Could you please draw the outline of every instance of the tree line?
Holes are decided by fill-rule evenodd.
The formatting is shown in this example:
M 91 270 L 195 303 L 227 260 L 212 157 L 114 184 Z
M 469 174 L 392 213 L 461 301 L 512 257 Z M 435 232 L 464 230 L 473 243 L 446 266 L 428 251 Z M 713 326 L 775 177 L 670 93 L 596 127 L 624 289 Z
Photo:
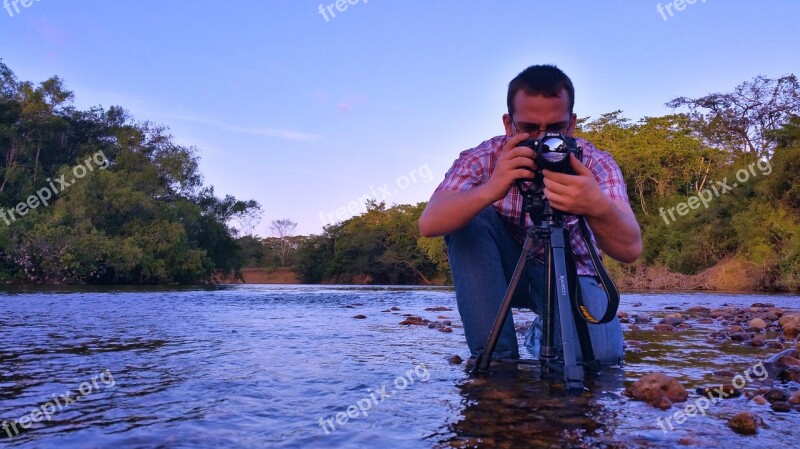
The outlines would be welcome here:
M 442 284 L 451 282 L 444 240 L 421 237 L 416 224 L 426 203 L 394 205 L 369 200 L 365 213 L 325 227 L 320 235 L 293 236 L 297 223 L 289 219 L 272 221 L 269 238 L 240 234 L 260 219 L 261 207 L 256 201 L 217 196 L 213 187 L 204 184 L 195 149 L 176 144 L 165 128 L 147 121 L 137 123 L 122 107 L 76 109 L 72 103 L 74 96 L 57 76 L 37 84 L 21 80 L 0 60 L 0 283 L 99 283 L 166 284 L 211 282 L 216 274 L 234 274 L 244 267 L 269 267 L 295 270 L 300 281 L 311 283 Z M 714 93 L 698 98 L 677 97 L 667 103 L 675 113 L 632 121 L 618 111 L 579 120 L 576 133 L 613 154 L 624 174 L 631 203 L 643 231 L 644 255 L 635 265 L 610 264 L 617 276 L 632 277 L 656 268 L 691 276 L 732 257 L 753 267 L 758 288 L 779 291 L 800 291 L 800 86 L 794 74 L 775 79 L 758 76 L 725 93 Z
M 65 89 L 62 79 L 54 77 L 38 84 L 18 80 L 12 70 L 0 62 L 0 216 L 0 283 L 87 283 L 172 284 L 210 282 L 214 273 L 234 273 L 244 264 L 242 250 L 233 224 L 257 220 L 260 214 L 260 206 L 256 201 L 216 196 L 213 186 L 204 186 L 195 150 L 176 144 L 165 128 L 149 122 L 135 122 L 122 107 L 95 107 L 82 112 L 72 105 L 73 93 Z

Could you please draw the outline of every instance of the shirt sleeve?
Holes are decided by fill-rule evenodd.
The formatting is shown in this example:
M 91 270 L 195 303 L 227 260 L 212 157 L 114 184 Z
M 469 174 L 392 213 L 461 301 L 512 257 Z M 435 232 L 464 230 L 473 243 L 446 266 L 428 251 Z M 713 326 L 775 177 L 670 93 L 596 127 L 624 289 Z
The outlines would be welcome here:
M 629 202 L 629 198 L 627 192 L 627 188 L 621 170 L 611 154 L 604 151 L 595 150 L 591 162 L 586 165 L 593 173 L 601 189 L 609 198 Z
M 464 151 L 460 156 L 453 164 L 445 175 L 444 179 L 437 188 L 435 192 L 444 191 L 465 191 L 482 184 L 485 182 L 484 178 L 486 174 L 486 170 L 480 158 L 473 155 L 468 151 Z

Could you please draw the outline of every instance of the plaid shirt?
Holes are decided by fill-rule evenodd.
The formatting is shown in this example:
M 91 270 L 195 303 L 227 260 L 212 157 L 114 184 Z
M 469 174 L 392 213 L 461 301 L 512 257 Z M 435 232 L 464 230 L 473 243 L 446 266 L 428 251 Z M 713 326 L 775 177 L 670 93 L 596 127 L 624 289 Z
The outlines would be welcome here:
M 472 149 L 463 151 L 447 173 L 436 191 L 464 191 L 486 183 L 494 170 L 498 157 L 509 137 L 505 136 L 497 136 Z M 582 138 L 577 138 L 577 143 L 583 150 L 583 163 L 593 174 L 603 192 L 611 199 L 629 201 L 624 180 L 620 169 L 610 153 L 598 149 Z M 514 238 L 522 245 L 528 227 L 533 226 L 529 216 L 525 216 L 525 227 L 519 225 L 522 206 L 522 198 L 517 186 L 513 184 L 507 195 L 502 199 L 492 204 L 503 220 Z M 568 231 L 579 275 L 596 275 L 592 265 L 587 246 L 582 237 L 577 217 L 573 215 L 563 215 L 565 227 Z M 536 242 L 533 254 L 542 261 L 544 249 L 542 242 Z M 597 248 L 594 236 L 590 235 L 591 242 Z

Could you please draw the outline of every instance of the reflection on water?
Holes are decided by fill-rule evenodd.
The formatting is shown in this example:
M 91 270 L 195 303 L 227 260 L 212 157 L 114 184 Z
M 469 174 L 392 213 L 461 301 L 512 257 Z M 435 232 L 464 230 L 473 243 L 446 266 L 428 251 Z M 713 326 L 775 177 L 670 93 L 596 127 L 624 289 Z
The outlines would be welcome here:
M 537 364 L 495 365 L 489 378 L 470 378 L 466 364 L 452 365 L 447 360 L 454 355 L 467 356 L 452 290 L 444 288 L 301 286 L 238 286 L 213 289 L 35 289 L 7 291 L 0 300 L 0 420 L 17 421 L 62 394 L 77 389 L 107 369 L 116 382 L 96 390 L 1 443 L 9 447 L 274 447 L 285 448 L 346 447 L 437 448 L 460 447 L 674 447 L 684 443 L 698 447 L 751 446 L 786 447 L 800 420 L 800 412 L 779 413 L 752 405 L 745 397 L 727 400 L 667 433 L 655 423 L 678 409 L 661 411 L 622 396 L 625 385 L 647 372 L 662 371 L 680 380 L 690 390 L 727 381 L 711 373 L 723 368 L 738 373 L 778 351 L 770 348 L 750 348 L 731 342 L 720 344 L 707 336 L 720 325 L 693 323 L 689 330 L 668 334 L 626 328 L 626 365 L 587 380 L 587 391 L 581 395 L 566 395 L 559 381 L 542 381 Z M 633 314 L 665 314 L 665 307 L 741 305 L 767 301 L 790 309 L 798 298 L 788 296 L 627 294 L 621 308 Z M 430 375 L 373 402 L 368 410 L 347 418 L 348 409 L 422 365 Z M 754 410 L 769 424 L 755 439 L 738 436 L 725 426 L 726 419 L 741 410 Z M 409 313 L 431 320 L 452 320 L 452 334 L 423 326 L 399 326 Z M 531 321 L 531 312 L 520 312 L 516 323 Z M 338 418 L 334 428 L 321 426 L 320 420 Z M 451 310 L 425 311 L 440 305 Z
M 464 407 L 459 421 L 449 427 L 454 436 L 442 442 L 438 447 L 453 447 L 457 448 L 480 447 L 514 448 L 525 447 L 614 447 L 615 410 L 603 404 L 618 402 L 624 379 L 623 372 L 620 368 L 607 368 L 600 376 L 587 378 L 586 392 L 582 394 L 567 394 L 559 380 L 542 381 L 539 367 L 535 365 L 494 364 L 491 377 L 465 379 L 458 387 L 463 398 Z

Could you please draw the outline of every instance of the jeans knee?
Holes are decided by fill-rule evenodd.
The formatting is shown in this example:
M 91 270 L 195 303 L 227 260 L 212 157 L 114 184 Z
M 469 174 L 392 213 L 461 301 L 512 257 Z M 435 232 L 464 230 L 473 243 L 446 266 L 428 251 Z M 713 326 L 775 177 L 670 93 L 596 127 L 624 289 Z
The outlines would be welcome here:
M 453 240 L 467 239 L 472 240 L 479 236 L 483 235 L 492 234 L 495 230 L 498 224 L 502 224 L 497 213 L 492 206 L 487 206 L 467 223 L 464 227 L 446 236 L 444 241 L 448 244 Z

